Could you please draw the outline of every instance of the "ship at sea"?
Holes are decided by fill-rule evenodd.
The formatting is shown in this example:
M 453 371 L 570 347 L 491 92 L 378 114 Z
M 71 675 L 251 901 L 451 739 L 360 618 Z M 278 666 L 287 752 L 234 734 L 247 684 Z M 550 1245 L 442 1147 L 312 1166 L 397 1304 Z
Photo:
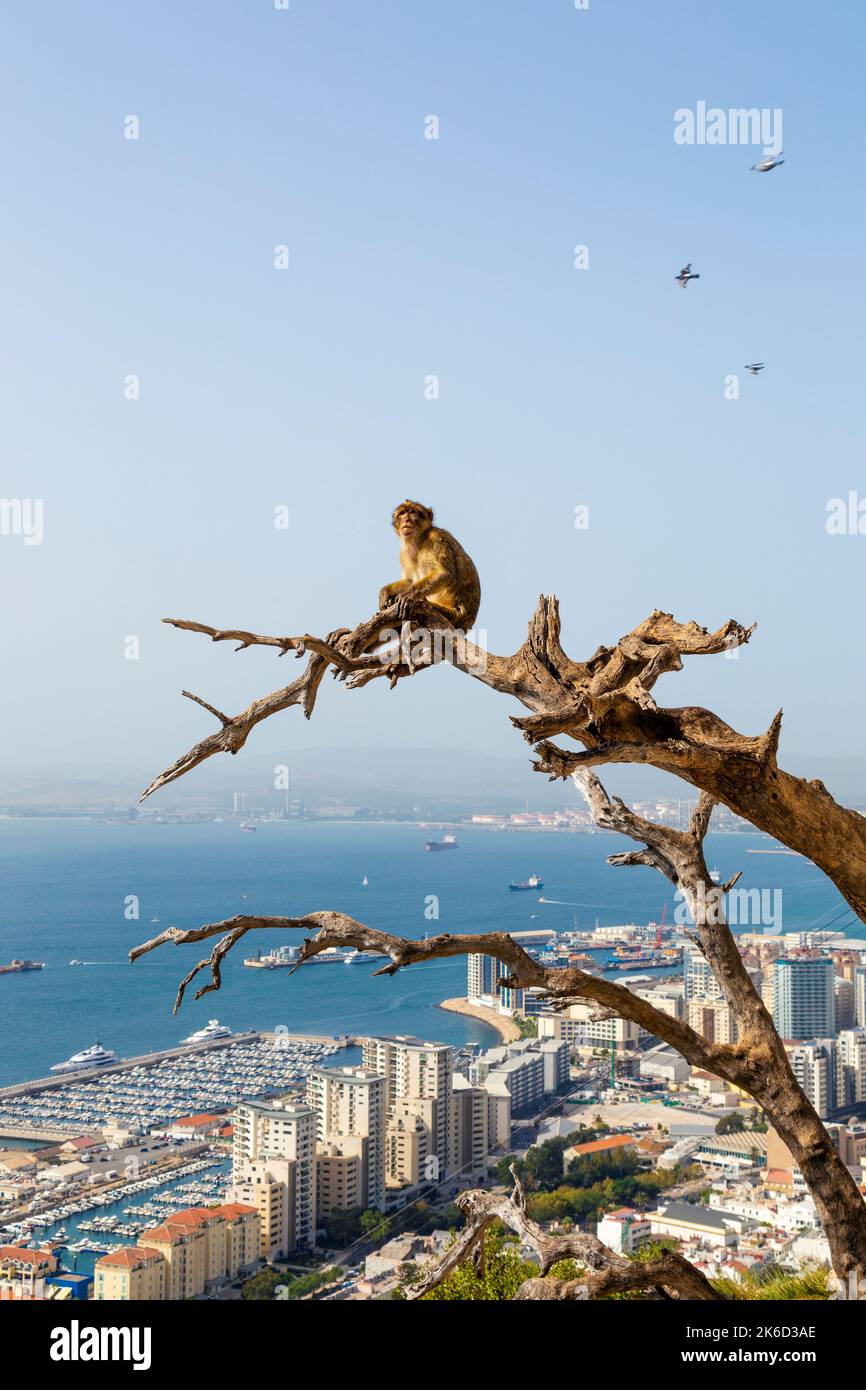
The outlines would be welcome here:
M 526 881 L 518 883 L 513 882 L 509 884 L 509 891 L 530 891 L 543 888 L 544 884 L 544 880 L 538 875 L 531 875 Z
M 614 948 L 613 958 L 604 965 L 604 970 L 609 972 L 637 966 L 645 968 L 655 968 L 681 965 L 683 955 L 682 948 L 674 946 L 652 947 L 620 947 Z
M 243 959 L 244 966 L 251 968 L 267 969 L 292 968 L 299 963 L 300 947 L 296 946 L 284 946 L 276 948 L 269 953 L 263 954 L 261 948 L 257 949 L 256 957 Z
M 431 852 L 455 849 L 459 847 L 456 837 L 452 834 L 446 834 L 439 840 L 430 840 L 425 843 L 425 851 Z
M 233 1031 L 226 1025 L 222 1025 L 215 1019 L 211 1019 L 205 1027 L 182 1040 L 184 1044 L 197 1044 L 231 1036 Z
M 14 959 L 8 964 L 4 965 L 0 965 L 0 974 L 17 973 L 28 971 L 42 970 L 45 966 L 45 962 L 26 959 Z
M 75 1072 L 93 1069 L 117 1063 L 118 1059 L 116 1055 L 102 1048 L 101 1044 L 98 1042 L 92 1046 L 74 1055 L 65 1062 L 56 1064 L 49 1069 L 53 1072 Z

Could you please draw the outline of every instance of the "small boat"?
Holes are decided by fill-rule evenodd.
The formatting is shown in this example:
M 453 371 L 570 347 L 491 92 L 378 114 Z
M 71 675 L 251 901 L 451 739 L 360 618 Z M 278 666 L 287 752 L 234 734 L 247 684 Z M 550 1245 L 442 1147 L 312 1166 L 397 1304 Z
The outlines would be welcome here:
M 360 886 L 368 886 L 369 882 L 368 878 L 365 873 Z
M 544 880 L 538 875 L 531 875 L 526 881 L 515 883 L 513 882 L 509 884 L 509 891 L 530 891 L 543 888 L 544 884 Z
M 257 828 L 254 824 L 250 823 L 244 822 L 239 827 L 241 831 L 255 833 Z
M 426 851 L 431 852 L 455 849 L 459 847 L 456 837 L 452 834 L 446 834 L 439 840 L 431 840 L 426 842 L 425 847 Z

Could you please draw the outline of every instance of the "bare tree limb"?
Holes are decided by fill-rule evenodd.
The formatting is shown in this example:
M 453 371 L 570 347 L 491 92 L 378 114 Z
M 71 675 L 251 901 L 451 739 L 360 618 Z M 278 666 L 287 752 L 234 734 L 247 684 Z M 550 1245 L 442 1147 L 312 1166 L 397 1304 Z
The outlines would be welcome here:
M 512 720 L 535 749 L 535 769 L 560 779 L 581 768 L 623 762 L 647 763 L 685 779 L 794 850 L 806 854 L 832 879 L 855 912 L 866 922 L 866 818 L 837 804 L 818 780 L 808 781 L 783 772 L 776 763 L 782 713 L 776 714 L 764 734 L 742 736 L 711 712 L 698 707 L 659 708 L 650 692 L 662 674 L 680 669 L 684 657 L 729 652 L 748 642 L 755 628 L 730 620 L 712 633 L 694 623 L 680 623 L 658 609 L 613 647 L 600 646 L 586 662 L 571 661 L 561 646 L 558 602 L 553 596 L 541 597 L 523 646 L 509 658 L 485 652 L 458 633 L 443 655 L 456 669 L 521 702 L 531 714 Z M 310 718 L 323 673 L 330 664 L 352 689 L 385 675 L 392 683 L 433 662 L 422 661 L 418 666 L 384 664 L 370 653 L 370 644 L 389 622 L 392 631 L 401 624 L 394 609 L 387 609 L 350 632 L 332 633 L 332 641 L 309 636 L 267 637 L 241 629 L 219 629 L 184 619 L 166 620 L 175 626 L 209 635 L 213 641 L 236 640 L 242 649 L 257 643 L 314 655 L 299 680 L 258 700 L 235 717 L 219 716 L 221 728 L 196 745 L 150 783 L 146 797 L 220 752 L 238 753 L 255 725 L 297 703 Z M 446 619 L 427 605 L 421 605 L 415 622 L 428 631 L 450 629 Z M 582 743 L 582 752 L 555 744 L 557 735 Z
M 657 869 L 680 890 L 695 925 L 697 942 L 724 994 L 738 1025 L 737 1041 L 726 1047 L 727 1058 L 706 1068 L 740 1087 L 759 1103 L 797 1161 L 810 1190 L 828 1236 L 836 1272 L 844 1276 L 852 1269 L 866 1270 L 866 1206 L 851 1173 L 841 1159 L 822 1122 L 794 1076 L 782 1039 L 746 968 L 724 913 L 725 894 L 741 875 L 735 873 L 724 886 L 714 883 L 705 861 L 703 846 L 715 801 L 702 792 L 686 832 L 659 825 L 637 815 L 618 798 L 610 798 L 595 774 L 585 769 L 573 774 L 574 782 L 585 797 L 597 825 L 643 843 L 644 851 L 610 856 L 608 862 L 617 865 L 643 864 Z
M 526 1280 L 515 1296 L 519 1300 L 593 1300 L 624 1292 L 667 1290 L 681 1298 L 706 1301 L 726 1301 L 700 1272 L 678 1254 L 666 1251 L 646 1262 L 633 1261 L 616 1254 L 589 1233 L 549 1234 L 527 1216 L 525 1194 L 512 1164 L 513 1191 L 509 1196 L 478 1190 L 466 1191 L 455 1199 L 467 1223 L 438 1261 L 424 1267 L 421 1278 L 406 1291 L 407 1300 L 416 1301 L 443 1282 L 453 1271 L 482 1248 L 485 1234 L 496 1221 L 502 1223 L 539 1256 L 541 1278 Z M 583 1273 L 569 1281 L 548 1278 L 549 1272 L 558 1262 L 571 1259 L 583 1267 Z

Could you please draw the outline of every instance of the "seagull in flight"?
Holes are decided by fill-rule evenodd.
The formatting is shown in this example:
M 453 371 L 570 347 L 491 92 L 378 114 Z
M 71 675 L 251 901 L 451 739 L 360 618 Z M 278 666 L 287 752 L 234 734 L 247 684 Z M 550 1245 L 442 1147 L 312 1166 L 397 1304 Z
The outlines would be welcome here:
M 679 273 L 675 278 L 684 290 L 690 280 L 700 278 L 700 274 L 692 272 L 691 267 L 692 263 L 689 263 L 683 267 Z
M 785 163 L 784 159 L 775 156 L 766 158 L 750 168 L 754 171 L 761 172 L 768 172 L 780 165 Z M 778 152 L 781 155 L 783 151 Z
M 757 376 L 765 367 L 765 363 L 762 362 L 745 364 L 745 369 L 749 371 L 753 376 Z

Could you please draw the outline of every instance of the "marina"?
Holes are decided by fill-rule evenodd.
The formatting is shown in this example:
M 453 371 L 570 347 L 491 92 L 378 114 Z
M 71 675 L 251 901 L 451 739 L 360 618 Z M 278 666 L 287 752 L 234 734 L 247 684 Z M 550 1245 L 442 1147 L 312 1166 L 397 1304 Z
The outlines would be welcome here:
M 11 1087 L 0 1093 L 0 1140 L 38 1130 L 40 1136 L 62 1138 L 111 1124 L 137 1134 L 166 1125 L 183 1116 L 199 1112 L 223 1112 L 244 1098 L 301 1088 L 309 1071 L 342 1051 L 349 1040 L 301 1038 L 278 1031 L 272 1034 L 236 1035 L 205 1044 L 197 1050 L 182 1049 L 114 1065 L 97 1074 L 91 1072 Z
M 48 1247 L 61 1257 L 65 1267 L 76 1273 L 91 1273 L 97 1256 L 137 1243 L 144 1231 L 161 1223 L 172 1211 L 222 1201 L 229 1174 L 230 1162 L 225 1153 L 214 1150 L 182 1164 L 170 1173 L 137 1178 L 113 1189 L 110 1195 L 78 1194 L 34 1215 L 0 1226 L 0 1238 L 13 1242 L 28 1240 Z

